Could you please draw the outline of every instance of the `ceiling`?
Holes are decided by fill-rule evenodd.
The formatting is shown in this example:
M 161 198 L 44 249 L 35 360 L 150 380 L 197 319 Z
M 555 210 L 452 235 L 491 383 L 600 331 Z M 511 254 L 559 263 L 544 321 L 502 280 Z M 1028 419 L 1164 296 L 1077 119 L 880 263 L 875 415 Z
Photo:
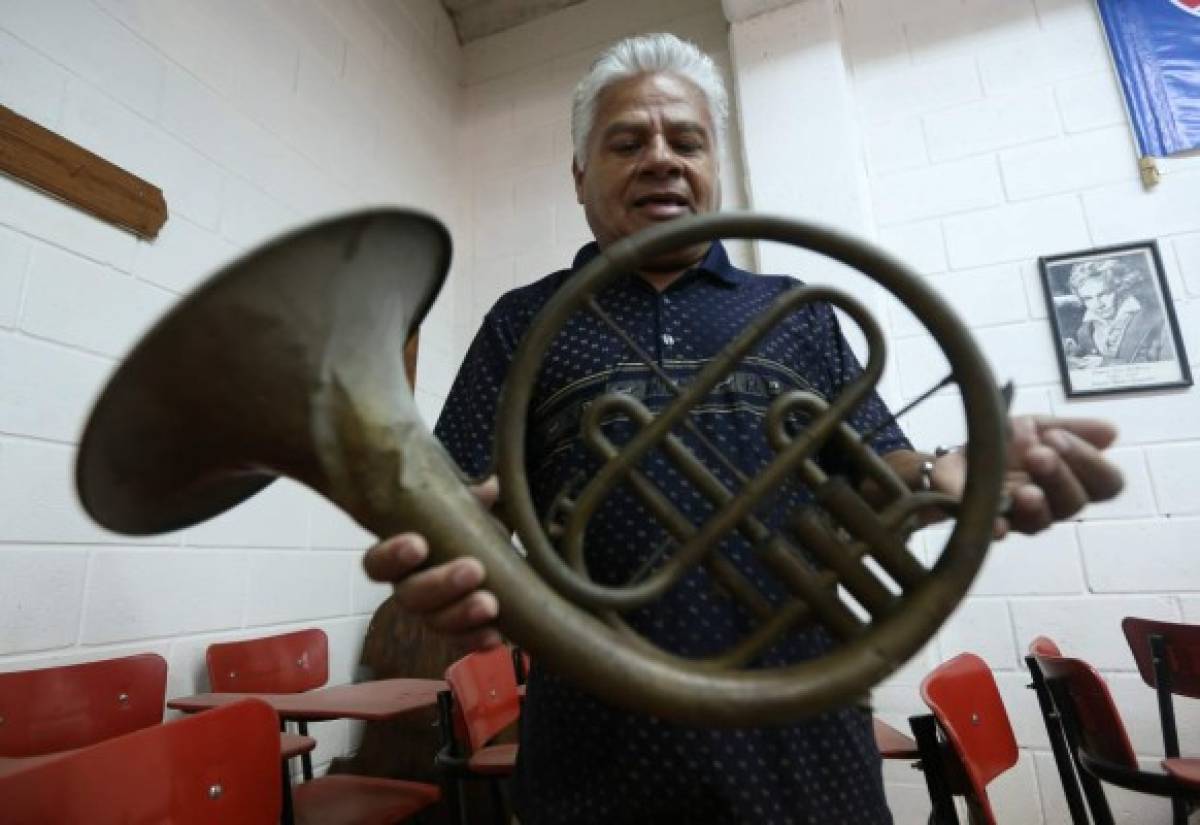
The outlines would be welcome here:
M 583 1 L 579 0 L 440 0 L 454 23 L 460 42 L 464 44 L 520 25 Z

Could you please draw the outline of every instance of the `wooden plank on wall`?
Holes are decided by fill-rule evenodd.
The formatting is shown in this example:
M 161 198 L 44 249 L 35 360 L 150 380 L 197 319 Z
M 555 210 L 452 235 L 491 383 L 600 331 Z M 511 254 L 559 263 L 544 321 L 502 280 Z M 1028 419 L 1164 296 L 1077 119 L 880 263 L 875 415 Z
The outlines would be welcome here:
M 147 239 L 155 238 L 167 218 L 166 202 L 159 188 L 7 108 L 0 105 L 0 170 L 33 187 L 63 200 L 95 216 Z

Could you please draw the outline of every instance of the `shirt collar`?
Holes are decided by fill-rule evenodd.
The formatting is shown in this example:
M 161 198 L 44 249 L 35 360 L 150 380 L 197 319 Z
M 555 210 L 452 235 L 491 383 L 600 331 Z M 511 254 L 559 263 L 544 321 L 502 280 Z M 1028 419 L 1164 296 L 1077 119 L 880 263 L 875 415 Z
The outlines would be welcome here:
M 750 273 L 733 266 L 721 241 L 714 241 L 698 265 L 694 270 L 699 270 L 715 277 L 728 286 L 737 286 L 750 276 Z M 576 254 L 572 264 L 572 271 L 578 271 L 599 256 L 600 252 L 597 242 L 593 241 L 584 245 Z

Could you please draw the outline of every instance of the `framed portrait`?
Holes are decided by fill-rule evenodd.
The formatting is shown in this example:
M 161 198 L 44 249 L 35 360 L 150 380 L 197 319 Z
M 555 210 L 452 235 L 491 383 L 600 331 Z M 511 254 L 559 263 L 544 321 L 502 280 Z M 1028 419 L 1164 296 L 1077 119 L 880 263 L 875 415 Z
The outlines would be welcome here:
M 1161 388 L 1191 386 L 1192 379 L 1157 244 L 1152 240 L 1039 258 L 1039 265 L 1059 364 L 1067 396 L 1072 397 Z

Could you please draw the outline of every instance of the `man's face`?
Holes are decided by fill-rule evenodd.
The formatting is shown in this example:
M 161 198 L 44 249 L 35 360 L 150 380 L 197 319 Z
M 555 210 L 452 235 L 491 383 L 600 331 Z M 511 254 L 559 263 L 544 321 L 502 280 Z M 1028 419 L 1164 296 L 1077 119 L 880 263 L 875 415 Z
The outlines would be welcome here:
M 595 238 L 601 248 L 649 226 L 686 215 L 713 211 L 719 203 L 719 184 L 713 121 L 704 95 L 692 84 L 672 74 L 646 74 L 610 85 L 598 98 L 594 123 L 588 141 L 585 168 L 572 165 L 577 195 Z M 702 244 L 652 262 L 649 270 L 672 271 L 689 267 L 701 258 L 709 245 Z
M 1103 320 L 1110 320 L 1114 317 L 1117 308 L 1116 291 L 1101 277 L 1087 279 L 1079 286 L 1078 295 L 1090 313 Z

